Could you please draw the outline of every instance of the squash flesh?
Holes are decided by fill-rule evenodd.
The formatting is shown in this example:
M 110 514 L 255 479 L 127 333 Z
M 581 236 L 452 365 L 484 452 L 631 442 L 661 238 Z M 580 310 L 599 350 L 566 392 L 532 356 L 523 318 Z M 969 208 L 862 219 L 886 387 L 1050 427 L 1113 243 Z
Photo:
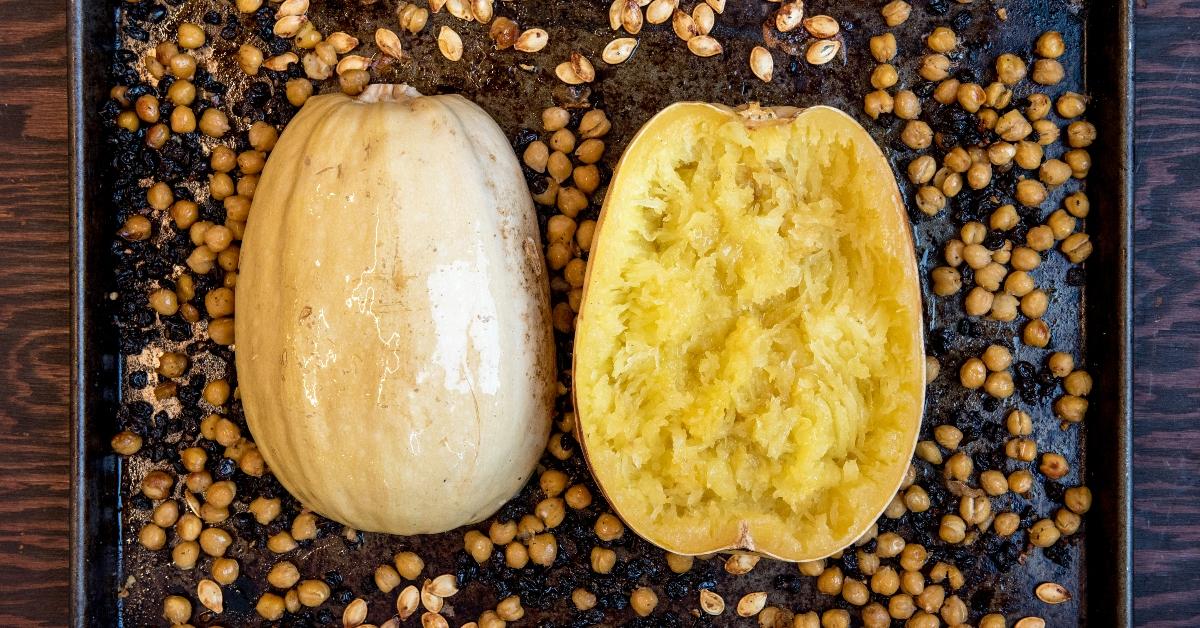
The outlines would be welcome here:
M 915 272 L 906 232 L 879 227 L 893 222 L 885 196 L 896 184 L 877 180 L 878 154 L 862 150 L 861 141 L 838 125 L 796 122 L 749 128 L 740 118 L 710 107 L 706 112 L 670 117 L 653 134 L 664 139 L 625 157 L 610 196 L 589 279 L 576 345 L 576 396 L 587 453 L 601 486 L 634 529 L 666 548 L 691 554 L 736 546 L 799 560 L 832 553 L 861 533 L 891 496 L 913 446 L 923 393 L 914 371 L 921 362 L 919 297 L 914 298 Z

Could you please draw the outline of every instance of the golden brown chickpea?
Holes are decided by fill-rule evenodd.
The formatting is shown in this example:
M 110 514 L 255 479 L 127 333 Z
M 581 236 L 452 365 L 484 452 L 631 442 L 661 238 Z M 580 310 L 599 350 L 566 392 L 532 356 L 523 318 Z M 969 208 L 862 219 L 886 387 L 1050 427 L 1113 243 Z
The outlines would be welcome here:
M 1064 421 L 1071 423 L 1079 423 L 1084 417 L 1088 407 L 1088 401 L 1084 398 L 1068 394 L 1059 398 L 1054 402 L 1053 407 L 1056 416 Z
M 1033 170 L 1038 168 L 1042 161 L 1044 154 L 1043 148 L 1035 142 L 1021 141 L 1016 144 L 1016 151 L 1014 157 L 1014 162 L 1020 167 L 1027 170 Z
M 946 202 L 946 198 L 942 191 L 935 187 L 930 185 L 926 185 L 919 188 L 916 195 L 916 203 L 919 209 L 927 215 L 933 216 L 940 212 L 945 206 Z
M 898 74 L 896 68 L 889 63 L 881 63 L 873 69 L 870 79 L 871 85 L 878 90 L 884 90 L 890 88 L 896 84 L 898 80 Z
M 197 66 L 197 62 L 194 56 L 188 53 L 179 53 L 172 56 L 167 64 L 169 70 L 172 75 L 181 79 L 190 80 L 194 77 Z
M 610 573 L 616 562 L 616 556 L 615 552 L 609 549 L 598 547 L 593 547 L 590 556 L 590 562 L 592 570 L 596 573 L 604 575 Z
M 1054 31 L 1048 31 L 1040 35 L 1035 44 L 1035 52 L 1040 56 L 1046 58 L 1057 58 L 1063 55 L 1065 51 L 1065 45 L 1061 33 Z
M 217 558 L 211 563 L 210 572 L 214 581 L 221 585 L 229 585 L 234 583 L 240 574 L 240 565 L 237 560 L 230 558 Z
M 1043 348 L 1049 344 L 1051 332 L 1047 323 L 1042 319 L 1037 319 L 1027 322 L 1022 331 L 1022 339 L 1025 344 L 1032 347 Z
M 613 541 L 624 535 L 624 527 L 621 521 L 617 517 L 610 513 L 602 513 L 597 519 L 594 526 L 594 533 L 603 541 Z
M 194 23 L 189 22 L 185 22 L 179 25 L 177 32 L 177 40 L 179 47 L 187 49 L 194 49 L 202 47 L 205 43 L 206 38 L 206 34 L 203 27 Z
M 1037 547 L 1045 548 L 1055 544 L 1061 538 L 1061 534 L 1051 519 L 1042 519 L 1033 524 L 1030 528 L 1029 533 L 1029 537 L 1030 543 Z
M 1048 186 L 1055 187 L 1061 185 L 1070 179 L 1072 175 L 1072 168 L 1062 161 L 1057 159 L 1052 159 L 1044 162 L 1039 169 L 1039 179 Z
M 990 254 L 988 257 L 989 261 L 982 268 L 975 270 L 975 281 L 976 285 L 990 292 L 998 291 L 1005 276 L 1005 267 L 996 262 L 990 261 Z
M 872 55 L 877 62 L 882 63 L 888 62 L 894 58 L 897 52 L 897 45 L 895 36 L 890 32 L 881 35 L 870 37 L 869 47 Z
M 1039 59 L 1034 62 L 1031 74 L 1031 79 L 1036 83 L 1043 85 L 1055 85 L 1062 81 L 1065 75 L 1065 71 L 1061 63 L 1054 59 Z
M 630 598 L 630 606 L 637 615 L 641 617 L 646 617 L 654 611 L 658 603 L 658 598 L 654 591 L 648 587 L 639 587 L 632 592 Z
M 1019 82 L 1025 77 L 1027 70 L 1025 62 L 1019 57 L 1010 53 L 1004 53 L 999 56 L 995 63 L 996 72 L 999 80 L 1006 85 L 1011 86 Z
M 988 154 L 989 160 L 994 166 L 1003 167 L 1007 166 L 1012 163 L 1016 154 L 1016 149 L 1015 145 L 1003 141 L 999 141 L 988 146 Z
M 1097 136 L 1097 132 L 1095 127 L 1092 123 L 1084 121 L 1074 121 L 1068 125 L 1067 131 L 1068 135 L 1068 145 L 1073 148 L 1085 148 L 1091 145 L 1095 140 Z
M 965 83 L 958 86 L 956 94 L 956 100 L 961 108 L 971 113 L 977 113 L 987 100 L 987 96 L 982 87 L 973 83 Z
M 201 115 L 199 125 L 199 129 L 204 135 L 215 138 L 221 138 L 231 129 L 227 116 L 221 111 L 215 108 L 207 108 Z
M 228 532 L 219 528 L 211 528 L 206 528 L 200 533 L 199 540 L 199 544 L 202 550 L 210 556 L 217 557 L 223 556 L 227 549 L 232 543 L 232 538 Z
M 961 365 L 959 374 L 961 383 L 965 388 L 972 389 L 977 389 L 983 386 L 987 375 L 987 370 L 983 361 L 978 358 L 970 358 Z
M 921 487 L 917 485 L 913 485 L 906 489 L 904 495 L 904 503 L 906 508 L 910 511 L 916 513 L 924 512 L 930 508 L 930 500 L 927 492 Z
M 981 287 L 977 286 L 969 291 L 964 303 L 964 310 L 970 316 L 982 316 L 986 314 L 991 310 L 995 296 L 990 292 Z
M 921 104 L 915 93 L 909 90 L 901 90 L 894 95 L 893 104 L 893 113 L 901 119 L 910 120 L 916 119 L 920 115 L 921 109 Z
M 960 291 L 962 286 L 961 275 L 956 269 L 949 267 L 937 267 L 931 273 L 931 277 L 933 281 L 933 292 L 939 296 L 949 296 L 955 294 Z
M 1047 146 L 1057 142 L 1060 136 L 1060 129 L 1050 120 L 1042 119 L 1044 120 L 1033 121 L 1032 126 L 1033 130 L 1036 135 L 1036 140 L 1039 145 Z
M 840 568 L 836 566 L 830 566 L 823 570 L 817 579 L 816 585 L 819 592 L 828 596 L 836 596 L 841 594 L 842 590 L 844 577 Z
M 949 77 L 950 61 L 945 55 L 938 53 L 924 55 L 918 73 L 924 79 L 930 81 L 941 81 Z
M 894 112 L 894 99 L 889 93 L 879 88 L 878 90 L 870 92 L 864 96 L 864 112 L 873 119 L 877 119 L 881 115 Z
M 934 29 L 931 34 L 927 36 L 926 41 L 927 46 L 935 52 L 944 53 L 950 52 L 956 48 L 958 44 L 957 36 L 952 29 L 944 26 L 939 26 Z
M 301 107 L 313 93 L 314 89 L 312 82 L 305 78 L 294 78 L 287 81 L 285 88 L 286 96 L 290 104 L 296 107 Z
M 1071 119 L 1083 115 L 1086 111 L 1087 100 L 1083 95 L 1073 92 L 1067 92 L 1059 97 L 1056 103 L 1056 109 L 1060 116 L 1067 119 Z
M 938 84 L 933 93 L 933 99 L 937 102 L 944 105 L 950 105 L 956 102 L 958 90 L 961 84 L 957 79 L 951 78 L 947 78 Z
M 992 527 L 996 534 L 1002 537 L 1006 537 L 1011 535 L 1016 532 L 1020 522 L 1020 518 L 1016 513 L 1008 512 L 1000 514 L 994 519 Z
M 1033 179 L 1023 179 L 1017 183 L 1015 198 L 1021 204 L 1028 207 L 1037 207 L 1047 199 L 1047 191 L 1044 185 L 1040 181 Z
M 1008 294 L 997 294 L 992 301 L 992 305 L 988 314 L 989 318 L 1000 321 L 1010 321 L 1015 320 L 1019 302 L 1016 297 Z
M 297 586 L 297 593 L 300 603 L 307 607 L 313 608 L 322 605 L 329 597 L 331 592 L 329 585 L 320 580 L 311 579 L 302 581 Z

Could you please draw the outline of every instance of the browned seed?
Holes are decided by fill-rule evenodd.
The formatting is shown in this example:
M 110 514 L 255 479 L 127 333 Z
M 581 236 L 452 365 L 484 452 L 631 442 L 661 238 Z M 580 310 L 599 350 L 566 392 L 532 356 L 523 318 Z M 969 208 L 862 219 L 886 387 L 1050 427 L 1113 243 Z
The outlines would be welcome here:
M 422 628 L 449 628 L 449 625 L 446 619 L 440 614 L 433 612 L 427 612 L 422 615 L 421 620 Z
M 280 4 L 275 16 L 277 20 L 289 16 L 301 16 L 306 14 L 309 9 L 310 4 L 309 0 L 286 0 Z
M 295 53 L 287 52 L 282 54 L 273 56 L 265 60 L 262 65 L 268 69 L 275 71 L 285 71 L 290 64 L 298 62 L 299 58 Z
M 647 7 L 645 13 L 645 20 L 651 24 L 662 24 L 669 20 L 674 12 L 678 8 L 679 0 L 653 0 Z
M 545 30 L 538 28 L 532 28 L 522 32 L 515 43 L 514 48 L 522 52 L 532 53 L 537 52 L 545 48 L 548 43 L 548 34 Z
M 555 73 L 559 80 L 569 85 L 578 85 L 584 82 L 577 74 L 569 61 L 565 61 L 558 64 L 555 69 Z
M 1039 585 L 1035 590 L 1037 597 L 1045 603 L 1053 605 L 1061 604 L 1071 600 L 1072 596 L 1068 590 L 1060 584 L 1051 582 L 1047 582 Z
M 639 33 L 643 24 L 643 16 L 642 11 L 636 0 L 625 0 L 624 5 L 620 12 L 620 23 L 622 28 L 627 32 L 635 35 Z
M 402 58 L 403 54 L 400 40 L 397 34 L 389 29 L 384 28 L 380 28 L 375 31 L 375 42 L 380 51 L 387 55 L 397 59 Z
M 473 21 L 474 17 L 471 12 L 471 9 L 468 0 L 447 0 L 445 4 L 446 10 L 453 16 L 464 21 Z
M 280 18 L 275 23 L 273 29 L 274 34 L 279 37 L 287 38 L 295 36 L 303 25 L 308 19 L 302 15 L 292 15 Z
M 836 40 L 819 40 L 810 45 L 806 53 L 806 60 L 813 65 L 822 65 L 829 62 L 836 56 L 840 49 L 840 43 Z
M 756 46 L 751 50 L 749 61 L 752 72 L 761 80 L 769 83 L 772 79 L 774 63 L 773 57 L 765 47 L 761 46 Z
M 708 35 L 698 35 L 688 40 L 687 44 L 690 51 L 697 56 L 702 57 L 710 57 L 721 53 L 724 49 L 719 42 L 714 38 Z
M 355 628 L 363 624 L 366 620 L 368 612 L 368 605 L 366 601 L 361 598 L 356 598 L 349 603 L 344 610 L 342 620 L 343 628 Z
M 760 556 L 749 554 L 734 554 L 727 559 L 724 567 L 727 573 L 734 575 L 743 575 L 750 572 L 756 566 L 760 559 Z
M 446 26 L 442 26 L 439 32 L 437 42 L 440 51 L 445 58 L 451 61 L 457 61 L 461 59 L 463 51 L 462 41 L 457 32 Z
M 470 0 L 470 10 L 474 20 L 482 24 L 486 24 L 491 21 L 494 14 L 494 9 L 493 0 Z
M 443 598 L 450 597 L 456 594 L 459 590 L 455 574 L 443 574 L 434 578 L 428 585 L 429 591 L 435 595 Z
M 717 13 L 719 14 L 723 13 L 726 4 L 726 0 L 706 0 L 707 4 Z
M 223 593 L 220 587 L 215 581 L 208 579 L 202 579 L 197 586 L 197 597 L 201 604 L 210 610 L 218 614 L 223 612 Z
M 762 591 L 749 593 L 742 597 L 737 604 L 736 611 L 739 616 L 744 617 L 751 617 L 759 613 L 765 606 L 767 599 L 767 593 Z
M 789 32 L 801 25 L 804 15 L 804 7 L 803 2 L 799 1 L 784 3 L 778 10 L 775 17 L 776 28 L 781 32 Z
M 413 585 L 409 585 L 403 589 L 397 598 L 396 607 L 397 614 L 402 622 L 413 615 L 417 609 L 420 602 L 420 591 Z
M 620 29 L 622 25 L 621 20 L 621 15 L 623 11 L 626 0 L 613 0 L 611 4 L 610 4 L 608 16 L 611 29 L 615 31 Z
M 576 76 L 584 82 L 592 82 L 595 78 L 595 72 L 593 64 L 583 55 L 576 52 L 572 52 L 570 58 L 570 64 Z
M 421 605 L 428 611 L 434 613 L 440 613 L 444 605 L 444 601 L 441 597 L 434 594 L 428 589 L 431 581 L 426 580 L 422 587 L 420 594 Z
M 602 53 L 602 60 L 611 65 L 621 64 L 629 58 L 637 47 L 638 42 L 635 38 L 629 37 L 614 39 L 605 48 Z
M 807 32 L 815 37 L 822 38 L 830 38 L 836 36 L 840 30 L 840 26 L 836 20 L 830 16 L 826 15 L 817 15 L 804 19 L 803 24 Z
M 345 54 L 357 47 L 360 43 L 358 39 L 342 31 L 337 31 L 326 37 L 326 41 L 332 45 L 334 50 L 338 54 Z
M 701 589 L 699 598 L 701 610 L 710 615 L 718 615 L 722 614 L 725 608 L 725 603 L 722 597 L 718 594 L 708 589 Z
M 715 24 L 715 14 L 711 7 L 706 4 L 697 4 L 693 9 L 692 16 L 697 28 L 703 36 L 710 33 Z
M 440 12 L 442 8 L 446 5 L 447 0 L 428 0 L 429 9 L 434 13 Z
M 701 34 L 692 16 L 685 12 L 677 10 L 672 14 L 672 26 L 675 33 L 682 40 L 687 41 L 696 36 Z
M 1013 628 L 1045 628 L 1046 623 L 1042 618 L 1030 616 L 1032 617 L 1026 617 L 1017 621 L 1013 626 Z
M 340 60 L 337 65 L 337 73 L 341 75 L 347 72 L 355 70 L 364 70 L 368 68 L 370 64 L 370 60 L 364 56 L 358 55 L 347 55 Z

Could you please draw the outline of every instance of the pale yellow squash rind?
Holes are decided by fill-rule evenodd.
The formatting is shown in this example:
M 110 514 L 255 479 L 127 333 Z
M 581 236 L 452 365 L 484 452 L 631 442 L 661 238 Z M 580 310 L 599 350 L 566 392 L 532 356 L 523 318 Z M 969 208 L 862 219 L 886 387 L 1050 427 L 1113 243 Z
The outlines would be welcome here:
M 547 440 L 556 384 L 547 280 L 532 201 L 508 139 L 483 110 L 459 96 L 423 97 L 407 87 L 375 85 L 355 99 L 339 94 L 313 97 L 284 130 L 261 175 L 245 234 L 237 289 L 236 358 L 240 394 L 251 433 L 273 473 L 307 508 L 357 529 L 402 534 L 436 533 L 486 518 L 527 482 Z
M 908 219 L 890 166 L 868 133 L 846 114 L 828 107 L 735 110 L 719 105 L 680 103 L 661 111 L 638 132 L 617 167 L 598 224 L 577 325 L 573 369 L 578 437 L 596 480 L 614 508 L 635 532 L 661 547 L 683 555 L 745 550 L 792 561 L 812 560 L 832 555 L 858 539 L 883 511 L 901 483 L 917 439 L 924 402 L 924 362 L 919 281 Z M 761 145 L 763 172 L 758 179 L 747 166 L 747 179 L 724 189 L 700 178 L 703 171 L 741 177 L 738 158 L 721 163 L 714 155 L 731 154 L 754 163 Z M 828 299 L 844 314 L 798 309 L 825 281 L 857 292 Z M 806 364 L 778 349 L 793 347 L 808 357 L 838 355 L 855 369 Z M 863 346 L 861 352 L 811 339 L 840 332 Z M 843 269 L 873 278 L 866 287 L 822 269 Z M 679 167 L 671 155 L 700 156 L 692 166 Z M 737 212 L 742 205 L 763 210 L 748 217 Z M 712 287 L 733 285 L 732 296 Z M 799 163 L 805 176 L 788 171 Z M 845 221 L 855 233 L 839 231 Z

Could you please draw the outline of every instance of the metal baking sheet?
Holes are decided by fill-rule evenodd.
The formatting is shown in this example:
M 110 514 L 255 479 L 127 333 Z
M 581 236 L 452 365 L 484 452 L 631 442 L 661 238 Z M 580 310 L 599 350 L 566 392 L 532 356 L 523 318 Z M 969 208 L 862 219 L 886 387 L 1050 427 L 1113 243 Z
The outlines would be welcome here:
M 917 39 L 937 24 L 951 24 L 968 46 L 959 66 L 986 79 L 992 57 L 1006 50 L 1028 55 L 1035 34 L 1052 28 L 1063 32 L 1068 43 L 1066 86 L 1092 96 L 1088 117 L 1101 131 L 1087 188 L 1094 210 L 1088 228 L 1096 247 L 1083 275 L 1065 282 L 1066 266 L 1053 256 L 1044 267 L 1056 292 L 1051 312 L 1056 346 L 1076 346 L 1097 382 L 1085 424 L 1039 438 L 1078 461 L 1071 477 L 1092 487 L 1097 499 L 1081 533 L 1048 553 L 999 543 L 947 549 L 929 539 L 934 555 L 971 565 L 964 599 L 973 612 L 986 607 L 1016 617 L 1039 614 L 1052 625 L 1130 625 L 1130 326 L 1131 6 L 1127 3 L 1038 0 L 979 1 L 963 5 L 937 0 L 917 0 L 910 20 L 899 28 L 901 84 L 914 85 Z M 435 15 L 420 37 L 404 39 L 412 58 L 374 70 L 375 81 L 406 81 L 426 93 L 461 92 L 488 110 L 517 144 L 547 105 L 587 100 L 606 109 L 613 124 L 606 161 L 611 166 L 633 132 L 661 107 L 680 100 L 797 105 L 832 104 L 856 115 L 880 142 L 899 173 L 913 154 L 898 141 L 899 122 L 869 120 L 860 111 L 872 63 L 866 51 L 867 38 L 884 30 L 876 2 L 809 1 L 808 14 L 829 13 L 842 21 L 844 50 L 828 67 L 814 68 L 787 53 L 803 52 L 797 36 L 779 37 L 761 25 L 776 5 L 756 0 L 731 0 L 714 33 L 726 45 L 723 56 L 698 60 L 665 28 L 645 28 L 633 59 L 615 70 L 597 62 L 598 78 L 588 91 L 570 90 L 554 79 L 552 67 L 576 49 L 595 59 L 613 35 L 606 23 L 606 3 L 530 0 L 499 5 L 498 13 L 550 31 L 552 46 L 536 56 L 492 51 L 482 29 Z M 128 208 L 113 205 L 114 146 L 101 118 L 114 64 L 125 49 L 141 50 L 127 28 L 131 11 L 162 11 L 162 20 L 134 20 L 154 41 L 183 18 L 198 22 L 212 10 L 225 21 L 238 13 L 227 3 L 205 0 L 172 0 L 139 8 L 118 1 L 70 1 L 72 99 L 73 413 L 72 621 L 75 626 L 158 625 L 163 595 L 193 592 L 199 574 L 172 569 L 167 552 L 149 553 L 137 546 L 134 534 L 148 513 L 126 498 L 145 461 L 121 462 L 107 443 L 132 397 L 128 378 L 136 358 L 122 353 L 118 323 L 123 289 L 113 258 L 114 232 Z M 674 613 L 682 625 L 750 625 L 730 612 L 711 620 L 693 618 L 697 585 L 714 585 L 730 603 L 747 591 L 767 590 L 773 603 L 795 610 L 850 607 L 840 600 L 823 599 L 790 565 L 765 561 L 747 577 L 725 575 L 718 560 L 700 561 L 687 577 L 673 579 L 657 552 L 631 536 L 616 547 L 623 560 L 612 578 L 596 578 L 588 573 L 586 529 L 595 508 L 569 518 L 561 529 L 564 559 L 548 573 L 527 569 L 517 577 L 486 568 L 452 600 L 454 626 L 471 620 L 498 600 L 494 581 L 524 596 L 529 613 L 520 625 L 587 625 L 566 598 L 577 583 L 608 592 L 614 604 L 639 582 L 656 584 L 662 603 L 647 625 L 672 625 L 664 612 Z M 392 613 L 395 594 L 383 595 L 370 584 L 372 570 L 401 548 L 417 548 L 435 573 L 472 571 L 461 559 L 461 532 L 412 539 L 369 534 L 350 543 L 333 531 L 292 556 L 307 577 L 329 577 L 371 604 L 370 620 L 380 623 Z M 961 323 L 961 305 L 926 293 L 927 340 L 946 372 L 996 338 L 1013 340 L 1015 324 Z M 977 439 L 977 470 L 998 442 L 992 426 L 1001 415 L 943 377 L 930 390 L 923 435 L 939 423 L 952 422 Z M 242 564 L 242 577 L 226 591 L 226 611 L 221 617 L 194 615 L 196 625 L 260 625 L 253 609 L 271 559 L 248 531 L 231 550 Z M 396 29 L 393 1 L 315 3 L 309 15 L 323 31 L 348 30 L 362 38 L 368 52 L 376 24 Z M 923 274 L 931 268 L 939 246 L 976 205 L 965 198 L 934 220 L 910 211 Z M 212 75 L 230 88 L 220 106 L 232 112 L 246 96 L 248 82 L 228 58 Z M 776 78 L 769 86 L 752 77 L 745 59 L 766 36 L 776 59 Z M 464 63 L 448 63 L 438 55 L 434 35 L 442 23 L 451 23 L 464 35 Z M 1072 603 L 1049 608 L 1032 597 L 1033 584 L 1047 580 L 1062 582 L 1077 594 Z M 242 15 L 242 33 L 228 40 L 217 35 L 220 26 L 209 27 L 212 54 L 228 57 L 256 27 Z M 630 610 L 614 608 L 589 618 L 612 626 L 634 620 Z M 1029 511 L 1049 515 L 1052 502 L 1039 490 L 1028 504 Z M 922 518 L 909 538 L 928 538 L 934 525 Z M 577 455 L 565 469 L 574 478 L 588 478 Z M 1048 397 L 1037 401 L 1039 425 L 1049 425 Z M 1018 344 L 1017 357 L 1039 363 L 1039 355 Z M 320 625 L 327 617 L 311 614 L 294 625 Z M 268 118 L 289 116 L 274 103 L 265 106 Z M 342 604 L 332 602 L 324 607 L 339 619 Z M 526 491 L 516 502 L 536 503 L 534 491 Z M 954 121 L 935 118 L 935 131 Z M 567 357 L 567 338 L 560 338 L 560 354 Z M 900 176 L 906 197 L 913 192 Z

